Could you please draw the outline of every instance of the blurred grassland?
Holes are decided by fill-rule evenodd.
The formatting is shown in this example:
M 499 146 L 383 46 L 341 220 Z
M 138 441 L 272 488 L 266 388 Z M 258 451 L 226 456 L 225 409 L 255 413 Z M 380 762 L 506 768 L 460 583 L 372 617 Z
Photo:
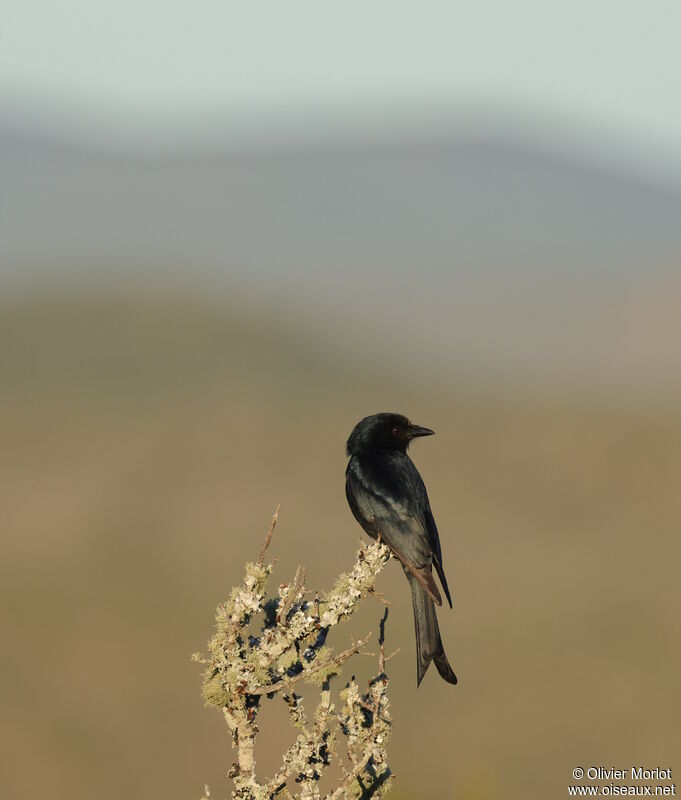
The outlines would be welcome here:
M 225 303 L 146 296 L 7 298 L 0 307 L 1 510 L 0 609 L 5 645 L 1 667 L 0 748 L 8 762 L 0 772 L 2 797 L 198 797 L 205 781 L 219 798 L 229 791 L 230 742 L 221 716 L 201 707 L 199 668 L 188 659 L 211 635 L 213 608 L 242 574 L 242 564 L 256 555 L 274 506 L 284 503 L 272 551 L 280 556 L 273 581 L 289 581 L 298 561 L 306 562 L 308 587 L 326 589 L 338 572 L 351 565 L 361 532 L 347 509 L 343 490 L 344 440 L 357 419 L 376 410 L 399 410 L 438 433 L 411 450 L 428 486 L 440 533 L 455 610 L 439 613 L 443 639 L 461 684 L 450 688 L 432 671 L 416 692 L 411 606 L 401 569 L 390 564 L 379 587 L 393 601 L 387 643 L 402 650 L 390 664 L 395 725 L 392 751 L 399 798 L 440 797 L 476 800 L 561 796 L 576 765 L 677 767 L 681 735 L 681 591 L 678 573 L 681 554 L 681 408 L 675 400 L 628 403 L 620 396 L 547 393 L 421 380 L 372 364 L 370 348 L 353 360 L 302 322 Z M 257 756 L 262 769 L 272 770 L 290 737 L 283 714 L 266 704 Z M 374 629 L 382 608 L 368 600 L 364 614 L 343 635 Z

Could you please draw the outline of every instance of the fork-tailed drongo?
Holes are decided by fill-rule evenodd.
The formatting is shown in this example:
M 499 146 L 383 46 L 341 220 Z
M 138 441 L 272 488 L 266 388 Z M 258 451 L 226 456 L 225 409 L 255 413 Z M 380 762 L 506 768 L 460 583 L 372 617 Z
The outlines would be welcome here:
M 401 563 L 410 584 L 412 596 L 417 650 L 417 686 L 421 681 L 430 663 L 434 661 L 442 678 L 452 684 L 457 683 L 457 679 L 448 661 L 441 640 L 434 604 L 443 605 L 440 592 L 435 582 L 432 569 L 434 565 L 451 608 L 451 599 L 443 569 L 440 541 L 423 480 L 406 451 L 412 439 L 433 434 L 432 430 L 414 425 L 404 416 L 392 413 L 380 413 L 363 418 L 354 428 L 347 442 L 346 451 L 350 459 L 346 472 L 346 496 L 352 512 L 364 530 L 373 538 L 379 537 Z

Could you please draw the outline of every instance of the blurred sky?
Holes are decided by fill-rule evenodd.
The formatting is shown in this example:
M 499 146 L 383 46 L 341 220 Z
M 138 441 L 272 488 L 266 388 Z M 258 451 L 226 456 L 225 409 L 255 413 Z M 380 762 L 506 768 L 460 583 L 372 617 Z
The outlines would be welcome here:
M 335 124 L 339 118 L 362 125 L 394 112 L 407 117 L 514 110 L 515 120 L 542 120 L 558 129 L 667 164 L 681 161 L 681 58 L 677 35 L 681 27 L 681 4 L 672 0 L 649 3 L 623 3 L 616 0 L 519 0 L 495 3 L 436 1 L 408 3 L 391 0 L 328 2 L 297 0 L 284 3 L 201 0 L 191 3 L 169 3 L 158 0 L 120 0 L 116 3 L 88 0 L 38 1 L 8 0 L 3 4 L 0 22 L 0 97 L 44 111 L 54 104 L 79 110 L 81 123 L 87 109 L 91 120 L 124 135 L 149 129 L 155 133 L 172 118 L 174 128 L 202 123 L 211 115 L 243 132 L 267 122 L 279 131 Z

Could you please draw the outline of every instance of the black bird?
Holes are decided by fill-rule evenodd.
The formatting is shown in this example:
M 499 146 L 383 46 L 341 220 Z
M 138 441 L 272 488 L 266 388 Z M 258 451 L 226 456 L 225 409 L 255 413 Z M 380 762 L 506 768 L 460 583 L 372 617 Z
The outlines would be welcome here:
M 423 480 L 406 451 L 412 439 L 433 434 L 432 430 L 414 425 L 404 416 L 392 413 L 380 413 L 363 418 L 354 428 L 347 442 L 346 451 L 350 459 L 346 471 L 346 496 L 352 512 L 364 530 L 373 538 L 379 537 L 401 563 L 410 584 L 413 604 L 417 657 L 417 687 L 432 660 L 445 681 L 456 685 L 457 679 L 448 661 L 441 641 L 434 603 L 443 604 L 431 570 L 434 565 L 450 607 L 452 603 L 443 568 L 440 541 Z

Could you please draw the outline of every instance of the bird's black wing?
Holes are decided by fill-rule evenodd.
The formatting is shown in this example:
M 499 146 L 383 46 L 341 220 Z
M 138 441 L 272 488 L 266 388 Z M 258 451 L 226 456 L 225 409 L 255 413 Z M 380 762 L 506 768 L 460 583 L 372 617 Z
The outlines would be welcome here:
M 433 555 L 433 561 L 445 594 L 451 609 L 452 605 L 451 595 L 449 591 L 445 574 L 443 569 L 441 547 L 437 527 L 428 502 L 425 512 L 426 529 L 430 542 Z
M 441 596 L 433 577 L 431 566 L 433 555 L 425 522 L 409 502 L 383 493 L 362 471 L 360 467 L 351 460 L 346 475 L 346 493 L 351 510 L 364 529 L 370 535 L 380 537 L 403 565 L 419 582 L 438 605 L 442 603 Z
M 401 480 L 404 484 L 399 495 L 409 499 L 412 512 L 422 525 L 430 548 L 431 557 L 451 609 L 452 603 L 443 566 L 441 547 L 438 531 L 430 506 L 427 490 L 420 474 L 411 459 L 407 457 L 400 464 L 400 470 Z

